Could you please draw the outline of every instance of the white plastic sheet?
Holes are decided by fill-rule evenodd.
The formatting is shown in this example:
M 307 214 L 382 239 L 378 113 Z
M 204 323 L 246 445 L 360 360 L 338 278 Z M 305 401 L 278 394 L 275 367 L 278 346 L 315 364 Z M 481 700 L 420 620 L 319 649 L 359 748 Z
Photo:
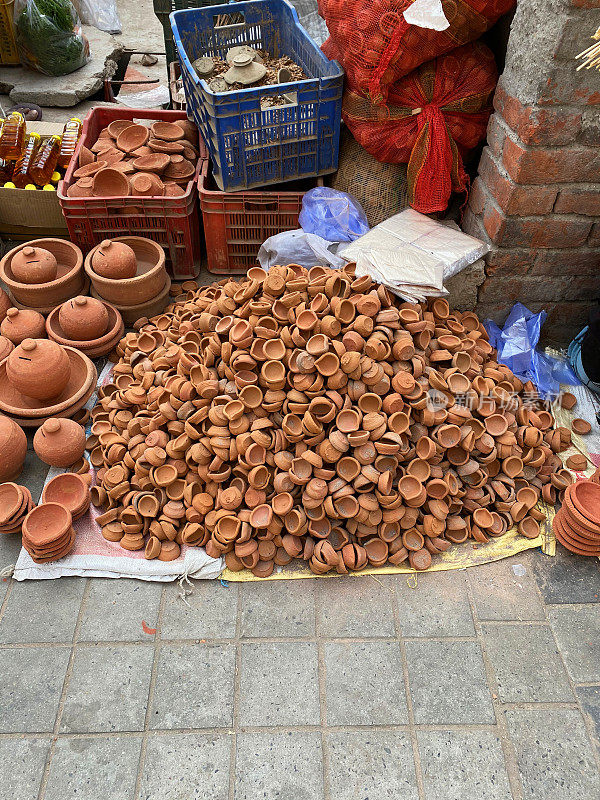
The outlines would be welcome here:
M 257 257 L 261 267 L 267 271 L 272 266 L 280 264 L 298 264 L 309 269 L 315 265 L 328 266 L 338 269 L 345 265 L 345 260 L 336 255 L 338 249 L 347 243 L 330 242 L 315 234 L 307 233 L 301 229 L 283 232 L 269 238 L 262 244 Z
M 416 0 L 403 13 L 404 18 L 407 23 L 420 27 L 440 31 L 447 29 L 450 24 L 445 16 L 442 5 L 441 0 Z

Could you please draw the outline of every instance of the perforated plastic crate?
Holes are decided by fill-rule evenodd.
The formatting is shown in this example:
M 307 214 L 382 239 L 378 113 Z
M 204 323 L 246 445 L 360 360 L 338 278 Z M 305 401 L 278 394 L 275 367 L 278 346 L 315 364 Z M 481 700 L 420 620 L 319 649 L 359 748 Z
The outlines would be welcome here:
M 331 173 L 337 169 L 339 148 L 343 71 L 337 62 L 329 61 L 300 24 L 295 9 L 285 0 L 254 0 L 247 2 L 178 11 L 170 15 L 186 95 L 188 116 L 196 122 L 203 136 L 213 163 L 215 182 L 224 191 L 236 191 Z M 274 57 L 290 56 L 310 78 L 284 84 L 255 87 L 221 93 L 213 93 L 205 80 L 199 78 L 192 66 L 193 61 L 205 54 L 224 59 L 230 47 L 243 44 L 268 51 Z M 267 108 L 274 96 L 286 99 L 285 104 Z
M 175 122 L 186 118 L 185 112 L 129 109 L 115 106 L 115 109 L 102 107 L 92 109 L 85 118 L 81 137 L 64 179 L 58 186 L 58 195 L 71 240 L 86 253 L 104 239 L 130 234 L 148 237 L 164 248 L 168 266 L 174 278 L 194 277 L 198 273 L 201 255 L 201 243 L 199 205 L 195 183 L 208 154 L 199 136 L 200 155 L 195 180 L 189 182 L 184 195 L 180 197 L 67 197 L 67 190 L 73 179 L 73 171 L 77 168 L 79 148 L 83 145 L 90 147 L 96 141 L 101 130 L 116 119 L 137 119 Z

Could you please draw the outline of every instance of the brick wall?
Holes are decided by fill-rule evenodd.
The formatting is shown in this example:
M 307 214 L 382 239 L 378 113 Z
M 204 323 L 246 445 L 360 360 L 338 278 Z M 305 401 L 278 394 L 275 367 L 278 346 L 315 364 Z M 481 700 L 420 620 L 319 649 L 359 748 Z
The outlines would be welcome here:
M 520 300 L 536 311 L 543 307 L 550 313 L 545 331 L 548 338 L 565 343 L 583 326 L 593 299 L 600 297 L 600 72 L 593 70 L 576 71 L 574 56 L 592 43 L 590 36 L 600 24 L 600 0 L 519 0 L 509 38 L 505 68 L 497 89 L 485 147 L 469 199 L 463 229 L 492 243 L 493 251 L 486 257 L 486 277 L 479 289 L 477 311 L 502 323 L 514 301 Z

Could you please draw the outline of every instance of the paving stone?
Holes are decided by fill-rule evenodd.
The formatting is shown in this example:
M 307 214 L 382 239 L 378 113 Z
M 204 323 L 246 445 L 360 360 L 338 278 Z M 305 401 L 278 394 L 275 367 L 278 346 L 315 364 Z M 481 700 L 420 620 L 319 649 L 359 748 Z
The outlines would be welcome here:
M 278 637 L 313 636 L 315 632 L 315 580 L 289 580 L 283 586 L 281 581 L 268 581 L 261 583 L 241 583 L 242 601 L 241 630 L 242 637 Z
M 155 648 L 148 646 L 81 647 L 76 648 L 72 674 L 69 682 L 61 724 L 61 731 L 72 733 L 131 731 L 143 731 Z
M 176 583 L 165 586 L 166 598 L 161 624 L 161 638 L 166 639 L 187 639 L 191 640 L 221 638 L 233 638 L 236 632 L 237 598 L 238 587 L 233 583 L 226 587 L 216 580 L 194 580 L 192 593 L 186 597 L 187 605 L 180 596 L 181 591 Z
M 235 663 L 235 647 L 231 645 L 185 644 L 160 647 L 157 676 L 149 725 L 155 729 L 169 729 L 178 728 L 197 729 L 219 727 L 228 727 L 232 725 Z
M 327 725 L 408 724 L 408 718 L 400 646 L 393 642 L 361 642 L 355 643 L 327 642 L 324 649 L 326 679 Z
M 511 620 L 520 621 L 545 619 L 544 608 L 538 592 L 532 569 L 532 561 L 528 553 L 522 553 L 514 557 L 471 568 L 467 572 L 475 607 L 475 612 L 480 620 Z M 520 572 L 524 566 L 526 571 L 524 575 L 514 573 L 513 566 Z
M 476 642 L 447 642 L 442 641 L 410 641 L 406 643 L 410 690 L 412 697 L 415 723 L 420 724 L 473 724 L 494 723 L 495 719 L 480 647 Z
M 531 702 L 573 702 L 574 698 L 564 666 L 551 631 L 547 626 L 519 625 L 483 625 L 486 651 L 497 679 L 499 696 L 502 701 L 508 703 Z
M 570 709 L 534 710 L 513 709 L 505 712 L 510 736 L 514 744 L 523 790 L 523 797 L 544 800 L 586 800 L 600 796 L 600 778 L 593 757 L 593 752 L 579 711 Z
M 600 602 L 600 564 L 597 559 L 580 557 L 559 546 L 554 557 L 547 557 L 541 554 L 534 561 L 534 574 L 544 601 L 549 604 L 572 603 L 589 603 Z
M 511 800 L 512 796 L 505 765 L 500 739 L 490 731 L 453 731 L 418 731 L 417 735 L 423 779 L 426 800 L 469 800 L 476 798 L 485 798 L 485 800 Z
M 317 599 L 319 611 L 319 634 L 327 638 L 342 637 L 388 637 L 396 635 L 393 616 L 394 590 L 394 580 L 389 581 L 388 576 L 378 576 L 377 581 L 371 576 L 365 575 L 358 577 L 346 577 L 317 581 Z
M 378 800 L 413 800 L 418 794 L 415 775 L 412 746 L 409 734 L 399 731 L 357 731 L 328 732 L 326 740 L 329 758 L 329 797 L 339 800 L 366 800 L 372 798 Z
M 85 578 L 63 578 L 59 580 L 51 580 L 14 582 L 0 625 L 0 643 L 13 643 L 72 642 L 74 632 L 85 586 Z
M 579 699 L 584 715 L 588 720 L 594 731 L 593 739 L 600 755 L 600 685 L 595 686 L 577 687 L 575 691 Z
M 548 617 L 562 655 L 568 670 L 574 682 L 578 683 L 591 682 L 600 682 L 600 606 L 591 604 L 571 606 L 548 606 Z
M 50 739 L 35 739 L 10 739 L 0 740 L 0 800 L 37 800 L 39 793 L 39 789 L 50 744 Z
M 78 638 L 83 641 L 152 641 L 154 637 L 144 631 L 143 623 L 150 629 L 156 628 L 162 587 L 152 582 L 124 579 L 98 579 L 91 580 L 89 593 L 86 599 L 82 622 Z
M 307 642 L 242 643 L 239 710 L 239 721 L 241 726 L 269 726 L 320 725 L 320 711 L 318 677 L 318 657 L 316 644 Z
M 416 589 L 409 588 L 405 575 L 398 576 L 397 586 L 398 604 L 401 633 L 405 637 L 474 636 L 475 630 L 467 590 L 466 574 L 462 571 L 450 570 L 445 572 L 419 575 Z
M 237 736 L 236 770 L 234 800 L 324 800 L 321 737 L 317 732 L 291 732 L 273 733 L 242 733 Z
M 0 733 L 27 732 L 44 732 L 53 730 L 70 654 L 70 647 L 58 648 L 29 647 L 21 648 L 0 649 L 0 729 Z
M 140 797 L 149 800 L 207 800 L 207 798 L 227 798 L 228 792 L 231 748 L 233 737 L 226 735 L 194 734 L 162 734 L 149 737 L 141 779 Z
M 58 738 L 51 764 L 44 800 L 64 800 L 68 798 L 75 800 L 133 800 L 141 746 L 141 737 L 94 737 Z
M 13 580 L 9 577 L 5 578 L 0 578 L 0 608 L 4 601 Z M 2 556 L 2 552 L 0 548 L 0 560 Z

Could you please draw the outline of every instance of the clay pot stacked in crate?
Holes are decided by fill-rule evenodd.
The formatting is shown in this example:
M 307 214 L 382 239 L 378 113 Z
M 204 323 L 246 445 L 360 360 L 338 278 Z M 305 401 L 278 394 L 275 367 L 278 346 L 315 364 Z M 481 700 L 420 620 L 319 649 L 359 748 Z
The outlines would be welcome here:
M 14 248 L 0 260 L 0 278 L 8 288 L 13 305 L 19 308 L 33 309 L 44 315 L 49 313 L 54 307 L 75 296 L 86 293 L 87 288 L 83 266 L 83 255 L 77 246 L 68 241 L 59 239 L 38 239 Z
M 162 247 L 150 239 L 134 236 L 123 236 L 101 242 L 85 258 L 85 270 L 92 283 L 91 293 L 96 299 L 110 303 L 118 310 L 126 324 L 132 324 L 139 318 L 160 313 L 167 304 L 171 282 L 165 268 L 165 255 Z
M 146 556 L 167 559 L 183 544 L 203 546 L 211 557 L 223 556 L 230 569 L 248 568 L 261 578 L 295 558 L 303 558 L 316 574 L 407 562 L 415 569 L 426 569 L 436 555 L 461 542 L 484 543 L 518 524 L 520 534 L 534 539 L 545 516 L 536 503 L 559 500 L 569 479 L 557 454 L 566 444 L 530 383 L 524 384 L 496 359 L 486 333 L 476 314 L 453 312 L 442 298 L 421 306 L 403 303 L 368 277 L 355 277 L 353 264 L 341 271 L 293 266 L 252 269 L 242 281 L 227 280 L 196 290 L 192 283 L 161 316 L 142 322 L 122 339 L 112 384 L 101 388 L 88 445 L 99 483 L 93 499 L 105 510 L 98 520 L 104 536 L 128 549 L 146 548 Z

